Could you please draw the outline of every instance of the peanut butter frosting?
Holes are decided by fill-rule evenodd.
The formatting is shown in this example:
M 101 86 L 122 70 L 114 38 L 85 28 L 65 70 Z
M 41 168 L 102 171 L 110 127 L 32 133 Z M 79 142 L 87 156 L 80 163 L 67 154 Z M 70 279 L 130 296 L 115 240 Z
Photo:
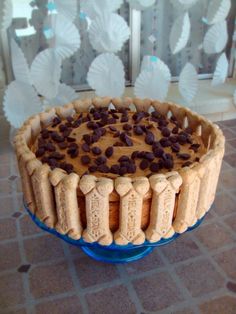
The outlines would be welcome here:
M 124 108 L 118 110 L 103 108 L 92 108 L 89 113 L 86 112 L 67 117 L 66 119 L 55 117 L 52 123 L 47 127 L 43 129 L 34 142 L 31 149 L 42 162 L 48 164 L 52 169 L 57 168 L 61 168 L 65 170 L 69 173 L 74 172 L 80 175 L 87 174 L 94 174 L 98 177 L 103 177 L 114 178 L 120 176 L 149 176 L 156 173 L 165 173 L 172 170 L 178 170 L 184 166 L 188 166 L 199 161 L 200 157 L 206 153 L 207 149 L 204 145 L 201 136 L 192 131 L 190 127 L 181 128 L 174 115 L 169 118 L 163 116 L 156 110 L 150 113 L 144 112 L 133 112 L 128 109 Z

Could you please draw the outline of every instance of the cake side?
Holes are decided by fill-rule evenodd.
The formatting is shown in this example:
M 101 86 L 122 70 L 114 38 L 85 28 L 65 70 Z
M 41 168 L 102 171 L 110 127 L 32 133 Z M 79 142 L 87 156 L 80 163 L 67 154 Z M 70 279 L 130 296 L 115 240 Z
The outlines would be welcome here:
M 147 240 L 154 242 L 164 237 L 167 238 L 172 236 L 174 231 L 182 233 L 204 215 L 211 205 L 214 199 L 219 174 L 224 151 L 224 138 L 220 129 L 209 121 L 187 109 L 172 103 L 160 103 L 156 101 L 135 99 L 128 98 L 124 100 L 107 98 L 103 99 L 96 98 L 92 100 L 78 100 L 71 104 L 51 110 L 31 118 L 27 121 L 19 131 L 15 139 L 15 146 L 25 201 L 30 210 L 50 227 L 55 227 L 61 233 L 67 234 L 74 239 L 78 239 L 82 236 L 88 242 L 98 241 L 103 245 L 109 245 L 114 238 L 116 243 L 123 245 L 129 243 L 140 244 Z M 208 151 L 199 161 L 175 173 L 155 174 L 148 178 L 132 178 L 127 182 L 128 177 L 119 177 L 108 182 L 106 178 L 87 175 L 80 178 L 75 173 L 68 174 L 59 168 L 52 170 L 37 159 L 30 149 L 34 139 L 41 129 L 50 124 L 57 114 L 62 117 L 70 116 L 75 112 L 81 112 L 89 110 L 89 106 L 107 106 L 111 101 L 114 106 L 120 107 L 134 104 L 138 111 L 147 110 L 152 106 L 166 116 L 172 111 L 181 125 L 187 124 L 195 131 L 199 132 Z

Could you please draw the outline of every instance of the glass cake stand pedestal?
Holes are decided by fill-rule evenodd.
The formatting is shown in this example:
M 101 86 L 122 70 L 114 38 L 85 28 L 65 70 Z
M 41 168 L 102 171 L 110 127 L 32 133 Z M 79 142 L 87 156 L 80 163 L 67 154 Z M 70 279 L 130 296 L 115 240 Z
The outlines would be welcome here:
M 24 202 L 24 207 L 36 225 L 42 229 L 58 237 L 71 244 L 81 248 L 87 255 L 95 260 L 110 263 L 125 263 L 135 261 L 140 259 L 152 252 L 154 248 L 160 246 L 165 245 L 173 241 L 182 234 L 176 233 L 170 238 L 166 239 L 161 239 L 160 241 L 153 243 L 146 241 L 140 245 L 136 245 L 130 244 L 122 246 L 114 243 L 108 246 L 103 246 L 96 242 L 94 243 L 88 243 L 82 240 L 84 239 L 75 240 L 65 235 L 58 233 L 55 229 L 47 227 L 44 223 L 39 220 L 27 207 Z M 204 218 L 203 216 L 194 226 L 188 228 L 186 232 L 188 232 L 196 228 L 200 225 Z

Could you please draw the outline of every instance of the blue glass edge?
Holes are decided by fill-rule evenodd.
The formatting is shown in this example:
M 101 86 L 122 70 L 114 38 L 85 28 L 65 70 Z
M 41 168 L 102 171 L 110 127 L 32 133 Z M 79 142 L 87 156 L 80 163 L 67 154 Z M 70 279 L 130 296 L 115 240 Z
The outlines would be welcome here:
M 161 239 L 160 241 L 152 243 L 146 240 L 143 244 L 138 245 L 134 245 L 130 243 L 126 245 L 118 245 L 113 242 L 111 245 L 107 246 L 100 245 L 100 244 L 96 242 L 92 243 L 85 242 L 82 238 L 78 240 L 75 240 L 71 238 L 66 235 L 63 235 L 59 233 L 54 229 L 48 227 L 35 216 L 28 208 L 24 202 L 24 206 L 31 218 L 37 226 L 46 231 L 57 236 L 58 237 L 71 244 L 78 246 L 90 248 L 98 248 L 115 251 L 121 250 L 119 251 L 130 250 L 135 249 L 143 247 L 156 247 L 164 245 L 169 243 L 178 238 L 181 234 L 177 233 L 174 234 L 171 238 L 165 239 Z M 198 227 L 202 222 L 206 215 L 202 217 L 202 218 L 198 220 L 194 226 L 188 228 L 186 231 L 187 232 L 191 231 Z

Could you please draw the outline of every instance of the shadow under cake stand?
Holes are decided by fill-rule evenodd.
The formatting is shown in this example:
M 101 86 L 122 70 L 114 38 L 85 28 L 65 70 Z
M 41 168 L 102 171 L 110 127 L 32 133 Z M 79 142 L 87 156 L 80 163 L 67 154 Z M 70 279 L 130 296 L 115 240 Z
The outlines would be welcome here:
M 66 235 L 63 235 L 56 231 L 56 229 L 47 227 L 44 223 L 37 218 L 24 203 L 24 207 L 36 225 L 42 229 L 58 237 L 71 244 L 81 248 L 87 255 L 95 260 L 110 263 L 125 263 L 135 261 L 140 259 L 152 252 L 155 247 L 157 247 L 168 244 L 178 238 L 182 234 L 176 233 L 170 238 L 166 239 L 162 239 L 157 242 L 151 243 L 147 241 L 140 245 L 135 245 L 131 244 L 125 245 L 118 245 L 113 242 L 110 246 L 103 246 L 96 242 L 92 243 L 86 243 L 83 239 L 75 240 L 71 238 Z M 198 220 L 194 226 L 190 227 L 183 233 L 188 232 L 193 230 L 199 226 L 203 220 L 205 216 Z

